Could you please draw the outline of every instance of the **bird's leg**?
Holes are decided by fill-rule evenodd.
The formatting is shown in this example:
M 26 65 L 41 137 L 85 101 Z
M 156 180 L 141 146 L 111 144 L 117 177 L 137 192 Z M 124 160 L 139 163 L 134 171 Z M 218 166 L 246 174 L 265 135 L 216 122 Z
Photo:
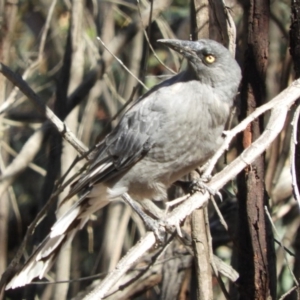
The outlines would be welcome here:
M 158 243 L 162 244 L 165 240 L 166 234 L 166 232 L 164 228 L 161 223 L 155 220 L 146 214 L 134 200 L 126 193 L 122 194 L 122 199 L 138 214 L 145 224 L 146 228 L 154 233 Z
M 164 213 L 152 200 L 146 199 L 140 202 L 139 203 L 147 214 L 157 220 L 161 220 L 164 216 Z
M 211 179 L 211 176 L 205 176 L 207 177 L 202 177 L 195 179 L 195 178 L 189 181 L 185 181 L 179 180 L 174 183 L 177 186 L 181 187 L 184 192 L 184 193 L 189 194 L 187 193 L 193 194 L 197 192 L 200 192 L 204 193 L 207 191 L 212 195 L 218 194 L 216 191 L 208 187 L 206 183 Z
M 188 199 L 189 195 L 184 195 L 183 197 L 177 198 L 177 199 L 166 202 L 165 206 L 166 205 L 165 215 L 166 214 L 167 214 L 170 208 L 174 206 L 183 202 Z
M 210 188 L 211 187 L 208 187 L 206 183 L 210 181 L 211 177 L 210 175 L 204 177 L 203 176 L 198 179 L 195 179 L 190 182 L 190 191 L 191 193 L 200 192 L 205 193 L 206 191 L 212 196 L 218 195 L 221 201 L 222 201 L 222 195 L 220 192 Z
M 200 192 L 204 193 L 207 191 L 210 193 L 208 194 L 215 195 L 216 193 L 216 191 L 208 187 L 206 183 L 208 183 L 211 178 L 211 176 L 207 177 L 201 177 L 197 179 L 193 179 L 190 183 L 189 189 L 191 193 Z

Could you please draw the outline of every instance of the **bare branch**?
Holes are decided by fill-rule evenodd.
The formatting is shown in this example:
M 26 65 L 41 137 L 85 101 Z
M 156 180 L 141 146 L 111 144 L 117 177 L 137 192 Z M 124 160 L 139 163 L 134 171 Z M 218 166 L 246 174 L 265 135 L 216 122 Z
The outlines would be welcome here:
M 50 27 L 51 18 L 52 18 L 55 6 L 56 6 L 57 0 L 53 0 L 55 1 L 52 1 L 49 9 L 49 13 L 47 14 L 47 18 L 45 23 L 43 31 L 39 48 L 38 59 L 38 63 L 41 63 L 45 46 L 47 35 L 48 32 Z
M 292 270 L 289 263 L 287 258 L 286 253 L 285 253 L 284 257 L 286 265 L 293 279 L 294 283 L 298 286 L 299 286 L 299 283 Z M 270 214 L 268 210 L 268 207 L 265 206 L 265 211 L 271 225 L 278 238 L 280 238 L 280 236 L 273 222 Z M 281 241 L 279 241 L 280 248 L 281 247 L 283 247 L 283 245 Z
M 176 74 L 176 72 L 163 63 L 156 53 L 151 44 L 146 30 L 144 29 L 143 28 L 143 32 L 149 47 L 154 56 L 161 65 L 165 67 L 165 68 L 171 72 L 171 74 Z M 139 0 L 137 1 L 138 9 L 140 16 L 142 24 L 143 24 L 143 21 L 140 8 Z M 145 28 L 144 24 L 143 27 L 144 28 Z
M 259 115 L 268 109 L 272 109 L 270 118 L 266 128 L 262 135 L 246 149 L 236 159 L 220 172 L 214 176 L 208 185 L 209 189 L 220 190 L 227 182 L 233 178 L 244 168 L 248 165 L 268 147 L 280 132 L 284 124 L 287 112 L 289 108 L 300 96 L 300 80 L 296 80 L 286 89 L 271 101 L 267 104 L 257 109 L 250 115 L 244 121 L 228 132 L 227 137 L 232 137 L 239 132 L 250 123 L 254 119 Z M 152 231 L 139 241 L 121 260 L 113 271 L 88 295 L 83 299 L 90 300 L 102 299 L 106 294 L 138 259 L 147 251 L 154 246 L 156 241 Z M 174 231 L 181 222 L 196 209 L 202 206 L 209 198 L 209 192 L 203 194 L 199 193 L 194 194 L 184 202 L 173 210 L 161 224 L 168 229 Z M 226 140 L 223 144 L 227 145 Z
M 51 109 L 46 106 L 40 98 L 29 86 L 22 78 L 21 76 L 17 74 L 12 71 L 6 66 L 0 62 L 0 72 L 16 86 L 27 96 L 29 100 L 31 100 L 36 107 L 42 114 L 46 116 L 49 121 L 55 126 L 64 139 L 70 143 L 80 154 L 84 154 L 87 150 L 86 146 L 83 145 L 81 141 L 76 138 L 76 137 L 59 118 L 55 115 Z
M 127 72 L 134 78 L 147 90 L 148 90 L 150 89 L 132 73 L 124 64 L 117 56 L 113 54 L 105 44 L 99 36 L 97 38 L 106 50 L 114 57 Z
M 289 108 L 295 101 L 295 95 L 297 95 L 297 88 L 300 82 L 296 80 L 287 88 L 274 98 L 265 104 L 259 107 L 251 114 L 236 126 L 236 127 L 229 131 L 224 132 L 225 136 L 226 136 L 222 145 L 219 149 L 210 160 L 208 165 L 204 171 L 203 176 L 209 176 L 214 168 L 215 165 L 219 159 L 228 148 L 231 141 L 238 133 L 243 131 L 251 122 L 261 115 L 267 111 L 272 109 L 281 103 L 283 99 L 290 99 L 290 102 L 285 104 L 287 104 Z
M 11 184 L 17 174 L 24 170 L 33 159 L 40 148 L 41 142 L 43 138 L 43 130 L 37 130 L 28 140 L 18 155 L 13 161 L 3 172 L 1 177 L 0 186 L 0 198 L 6 190 Z

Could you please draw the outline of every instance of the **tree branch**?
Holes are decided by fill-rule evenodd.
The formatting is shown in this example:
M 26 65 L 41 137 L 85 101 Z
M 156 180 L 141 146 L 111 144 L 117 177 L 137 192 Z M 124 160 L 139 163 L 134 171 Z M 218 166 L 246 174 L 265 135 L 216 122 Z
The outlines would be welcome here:
M 60 119 L 55 115 L 51 109 L 46 106 L 40 98 L 29 86 L 22 78 L 21 76 L 15 73 L 9 68 L 2 63 L 0 63 L 0 72 L 9 80 L 22 91 L 35 106 L 40 112 L 44 116 L 54 125 L 63 138 L 67 141 L 82 155 L 87 151 L 86 146 L 79 140 L 76 137 Z
M 283 127 L 288 109 L 300 96 L 300 80 L 296 80 L 286 89 L 267 104 L 257 109 L 241 123 L 227 133 L 227 137 L 224 142 L 221 148 L 225 150 L 228 140 L 244 129 L 254 119 L 263 112 L 271 108 L 271 115 L 268 123 L 262 135 L 246 149 L 236 159 L 220 172 L 213 177 L 211 181 L 207 184 L 209 188 L 216 190 L 220 189 L 248 165 L 267 148 L 281 131 Z M 113 271 L 88 295 L 83 300 L 91 300 L 102 299 L 112 287 L 116 285 L 118 281 L 144 253 L 153 247 L 156 241 L 153 232 L 146 234 L 121 260 Z M 173 210 L 162 223 L 168 229 L 174 231 L 181 222 L 196 209 L 202 206 L 209 198 L 208 191 L 205 194 L 197 193 L 193 195 L 180 205 Z

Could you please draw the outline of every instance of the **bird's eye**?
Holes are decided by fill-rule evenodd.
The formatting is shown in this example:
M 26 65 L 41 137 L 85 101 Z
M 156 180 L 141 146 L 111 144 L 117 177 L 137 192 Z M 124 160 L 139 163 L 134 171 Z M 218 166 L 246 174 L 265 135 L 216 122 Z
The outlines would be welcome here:
M 214 56 L 210 54 L 205 56 L 205 61 L 210 64 L 214 63 L 215 61 L 215 56 Z

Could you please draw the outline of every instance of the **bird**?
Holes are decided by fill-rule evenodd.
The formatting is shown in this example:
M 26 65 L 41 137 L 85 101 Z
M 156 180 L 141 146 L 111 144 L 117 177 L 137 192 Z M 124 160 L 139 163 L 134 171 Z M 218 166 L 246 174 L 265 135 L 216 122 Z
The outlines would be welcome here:
M 27 284 L 37 277 L 41 279 L 51 267 L 61 248 L 71 242 L 76 232 L 84 226 L 91 215 L 122 195 L 126 194 L 136 201 L 153 200 L 163 200 L 167 198 L 167 189 L 175 182 L 199 166 L 204 164 L 217 150 L 223 140 L 222 134 L 234 103 L 241 79 L 241 69 L 227 48 L 214 40 L 202 39 L 195 41 L 172 39 L 161 39 L 159 43 L 181 54 L 188 62 L 186 69 L 155 86 L 135 101 L 122 116 L 118 124 L 96 147 L 95 153 L 86 172 L 71 186 L 67 200 L 78 194 L 78 199 L 53 225 L 50 233 L 36 249 L 21 269 L 7 284 L 6 289 L 13 289 Z

